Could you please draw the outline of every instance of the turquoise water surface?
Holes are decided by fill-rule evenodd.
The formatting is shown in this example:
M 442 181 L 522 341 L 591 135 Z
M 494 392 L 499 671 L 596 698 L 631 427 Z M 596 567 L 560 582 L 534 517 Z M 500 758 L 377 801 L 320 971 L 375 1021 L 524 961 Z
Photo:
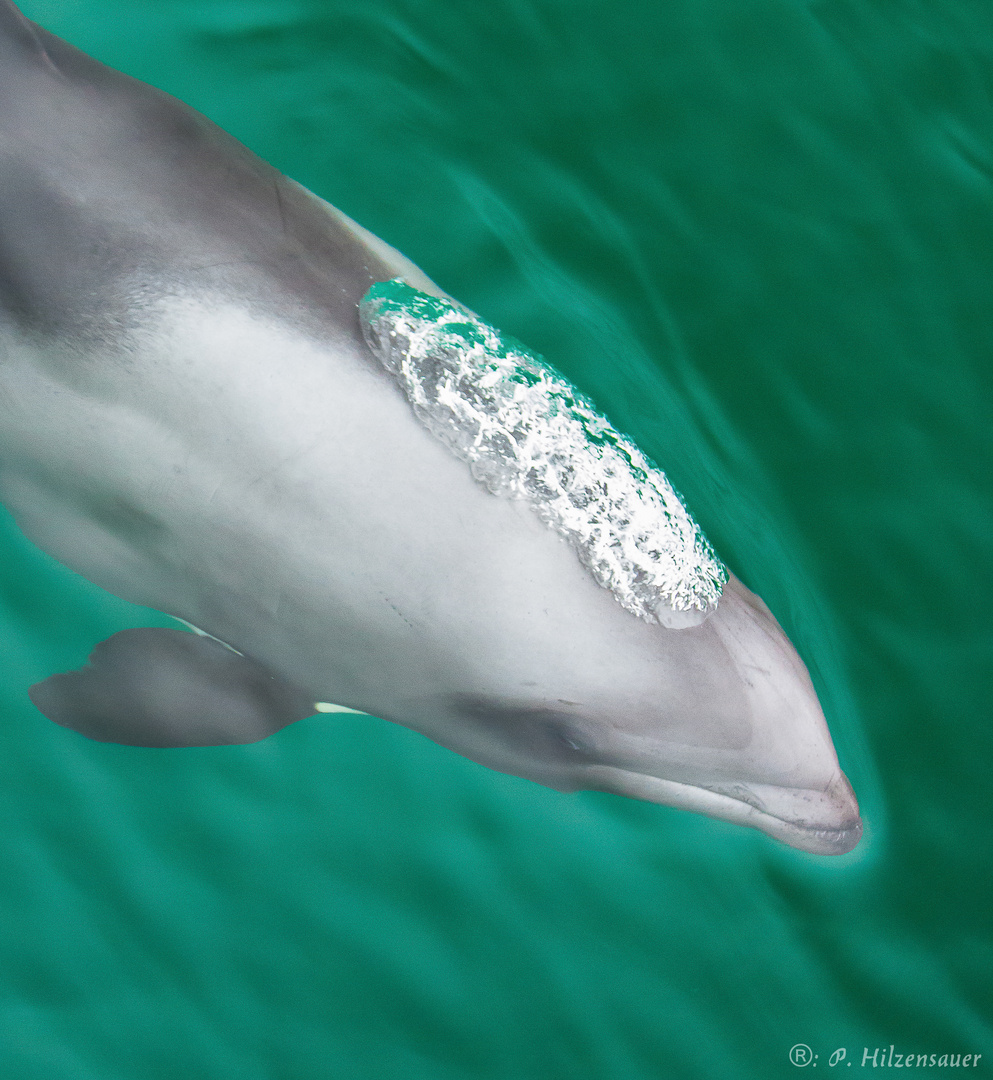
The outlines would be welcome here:
M 575 2 L 516 0 L 23 0 L 25 14 L 102 60 L 179 96 L 400 250 L 483 318 L 545 355 L 667 471 L 727 565 L 766 600 L 809 665 L 842 761 L 861 799 L 867 834 L 853 854 L 834 859 L 804 855 L 739 827 L 599 793 L 564 795 L 477 766 L 404 729 L 364 716 L 314 716 L 250 747 L 160 751 L 97 744 L 47 722 L 27 700 L 29 684 L 83 663 L 94 644 L 121 628 L 171 621 L 108 596 L 37 550 L 3 517 L 0 839 L 0 1077 L 22 1080 L 673 1080 L 867 1074 L 875 1051 L 936 1055 L 934 1075 L 941 1055 L 984 1055 L 968 1075 L 993 1073 L 991 582 L 993 367 L 993 7 L 977 0 Z

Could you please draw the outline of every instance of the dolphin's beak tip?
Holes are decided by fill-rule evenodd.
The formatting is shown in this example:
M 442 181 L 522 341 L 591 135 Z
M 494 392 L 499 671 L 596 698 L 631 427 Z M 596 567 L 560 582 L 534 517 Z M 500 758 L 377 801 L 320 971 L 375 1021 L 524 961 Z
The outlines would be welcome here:
M 838 775 L 824 792 L 822 797 L 820 821 L 785 820 L 800 830 L 795 837 L 785 836 L 781 838 L 791 845 L 814 854 L 833 855 L 847 854 L 857 846 L 862 836 L 863 825 L 856 796 L 846 776 L 839 770 Z
M 861 838 L 863 831 L 863 824 L 860 817 L 851 827 L 839 833 L 836 843 L 834 854 L 846 854 L 854 849 L 858 844 Z
M 858 845 L 864 828 L 860 817 L 854 823 L 840 829 L 820 831 L 814 834 L 815 838 L 814 842 L 802 849 L 814 854 L 825 855 L 843 855 L 852 851 Z

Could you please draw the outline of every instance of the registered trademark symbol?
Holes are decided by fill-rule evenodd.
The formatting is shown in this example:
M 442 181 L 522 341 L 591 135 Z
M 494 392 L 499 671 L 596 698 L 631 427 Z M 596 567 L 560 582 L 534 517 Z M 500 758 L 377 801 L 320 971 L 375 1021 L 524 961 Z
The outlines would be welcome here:
M 793 1046 L 789 1052 L 789 1059 L 796 1067 L 804 1067 L 811 1064 L 814 1060 L 814 1055 L 811 1049 L 808 1045 L 800 1043 Z

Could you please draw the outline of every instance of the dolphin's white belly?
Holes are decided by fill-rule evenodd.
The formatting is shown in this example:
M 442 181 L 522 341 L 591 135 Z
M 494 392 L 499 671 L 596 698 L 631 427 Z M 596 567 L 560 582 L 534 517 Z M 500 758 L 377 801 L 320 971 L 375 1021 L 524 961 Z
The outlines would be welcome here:
M 324 345 L 226 304 L 174 300 L 97 367 L 86 356 L 67 358 L 25 343 L 9 346 L 4 371 L 8 458 L 2 496 L 29 537 L 79 573 L 125 599 L 169 612 L 255 656 L 315 697 L 388 715 L 417 716 L 427 726 L 442 702 L 472 686 L 475 695 L 528 698 L 539 684 L 547 698 L 634 716 L 645 700 L 662 702 L 682 686 L 664 729 L 688 747 L 706 745 L 711 731 L 725 750 L 742 747 L 750 736 L 746 715 L 739 716 L 740 737 L 729 736 L 729 718 L 712 710 L 712 688 L 693 656 L 706 627 L 655 647 L 664 630 L 634 619 L 591 579 L 571 549 L 520 503 L 491 496 L 411 415 L 408 403 L 355 342 L 346 338 Z
M 463 465 L 411 418 L 409 406 L 389 379 L 347 338 L 324 346 L 229 305 L 185 301 L 166 304 L 156 319 L 95 366 L 89 358 L 50 354 L 35 344 L 9 342 L 3 372 L 7 456 L 1 496 L 31 539 L 81 574 L 130 601 L 166 610 L 259 657 L 319 697 L 366 703 L 381 699 L 385 712 L 465 687 L 526 687 L 582 660 L 591 672 L 601 661 L 595 648 L 582 658 L 584 637 L 575 625 L 594 611 L 621 634 L 641 630 L 583 570 L 573 552 L 519 503 L 495 498 L 474 482 Z M 370 647 L 403 690 L 405 701 L 384 700 L 379 668 L 369 668 Z M 637 679 L 627 690 L 633 703 L 647 688 Z

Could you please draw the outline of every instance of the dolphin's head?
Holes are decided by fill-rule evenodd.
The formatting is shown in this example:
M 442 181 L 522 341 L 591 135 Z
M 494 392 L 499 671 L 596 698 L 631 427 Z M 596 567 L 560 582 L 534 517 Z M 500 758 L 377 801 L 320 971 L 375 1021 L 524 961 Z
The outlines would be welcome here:
M 555 369 L 457 305 L 394 280 L 373 286 L 360 308 L 367 344 L 398 381 L 423 424 L 465 462 L 481 486 L 530 508 L 535 529 L 511 561 L 499 550 L 475 551 L 499 586 L 473 602 L 485 629 L 466 629 L 482 658 L 474 690 L 451 695 L 446 707 L 453 714 L 440 741 L 487 765 L 564 789 L 599 789 L 690 809 L 756 827 L 805 851 L 836 854 L 852 849 L 862 832 L 857 804 L 839 765 L 807 670 L 767 606 L 725 569 L 664 474 Z
M 515 695 L 483 689 L 450 696 L 441 733 L 427 726 L 429 735 L 482 764 L 562 790 L 600 790 L 685 809 L 756 828 L 804 852 L 841 855 L 857 845 L 862 829 L 857 800 L 841 769 L 807 669 L 766 605 L 732 575 L 716 609 L 702 625 L 680 629 L 646 625 L 620 610 L 578 634 L 574 624 L 565 650 L 538 636 L 530 641 L 521 662 L 529 675 Z

